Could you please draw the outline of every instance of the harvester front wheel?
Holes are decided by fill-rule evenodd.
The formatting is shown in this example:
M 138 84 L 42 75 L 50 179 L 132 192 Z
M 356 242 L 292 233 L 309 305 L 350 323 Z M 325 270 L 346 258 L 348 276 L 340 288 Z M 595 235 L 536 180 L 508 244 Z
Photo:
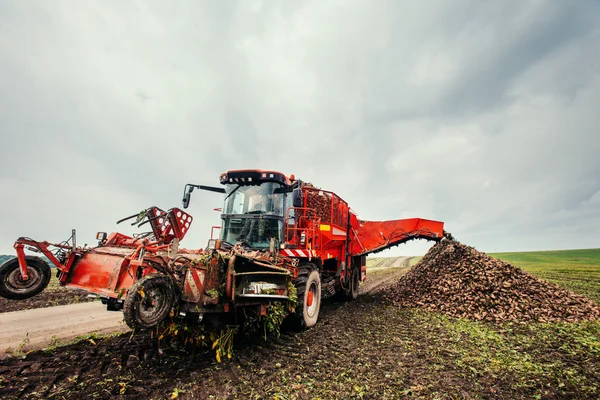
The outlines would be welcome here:
M 124 302 L 123 311 L 126 324 L 132 329 L 144 330 L 153 328 L 166 318 L 168 317 L 175 303 L 176 290 L 170 278 L 166 275 L 157 273 L 148 275 L 137 281 L 129 288 Z
M 47 287 L 51 276 L 51 270 L 49 266 L 45 261 L 38 257 L 32 256 L 25 256 L 28 279 L 24 280 L 21 274 L 19 263 L 17 258 L 11 259 L 3 263 L 0 267 L 0 296 L 12 300 L 20 300 L 29 298 L 38 294 Z
M 300 272 L 295 284 L 297 291 L 298 302 L 295 314 L 296 325 L 299 330 L 307 329 L 315 325 L 318 319 L 321 302 L 321 281 L 319 271 L 315 269 L 307 269 Z

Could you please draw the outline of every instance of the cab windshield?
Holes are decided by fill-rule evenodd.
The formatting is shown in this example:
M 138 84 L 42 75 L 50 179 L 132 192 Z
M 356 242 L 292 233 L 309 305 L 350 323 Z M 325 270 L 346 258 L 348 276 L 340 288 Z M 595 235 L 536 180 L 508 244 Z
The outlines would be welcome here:
M 269 247 L 272 239 L 280 243 L 283 232 L 283 223 L 285 188 L 282 184 L 271 182 L 267 182 L 252 186 L 248 185 L 226 184 L 226 196 L 222 213 L 223 223 L 220 239 L 231 244 L 242 243 L 252 248 L 260 249 Z
M 272 182 L 267 182 L 256 186 L 243 186 L 235 184 L 226 184 L 226 191 L 227 194 L 223 210 L 223 214 L 235 215 L 246 214 L 263 214 L 283 216 L 284 212 L 283 207 L 283 201 L 285 193 L 285 189 L 283 185 Z

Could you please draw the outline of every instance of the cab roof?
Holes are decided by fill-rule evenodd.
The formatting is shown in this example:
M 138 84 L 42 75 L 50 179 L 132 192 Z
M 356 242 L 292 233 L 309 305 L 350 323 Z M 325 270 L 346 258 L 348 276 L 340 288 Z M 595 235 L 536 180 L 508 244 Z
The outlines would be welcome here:
M 240 170 L 230 170 L 220 175 L 220 183 L 223 184 L 233 183 L 245 185 L 249 185 L 258 184 L 262 182 L 275 182 L 290 186 L 294 183 L 294 181 L 281 172 L 271 170 L 249 169 L 242 169 Z

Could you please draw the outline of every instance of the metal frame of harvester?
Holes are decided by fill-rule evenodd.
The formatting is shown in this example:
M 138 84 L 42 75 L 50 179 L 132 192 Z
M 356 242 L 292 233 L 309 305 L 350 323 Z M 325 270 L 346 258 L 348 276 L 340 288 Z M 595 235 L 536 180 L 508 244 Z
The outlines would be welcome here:
M 233 170 L 220 175 L 221 188 L 188 184 L 184 188 L 183 209 L 187 208 L 194 188 L 225 194 L 220 226 L 213 226 L 208 247 L 200 250 L 187 250 L 178 246 L 190 229 L 193 217 L 180 208 L 173 208 L 166 211 L 151 207 L 117 222 L 131 221 L 139 227 L 149 224 L 150 231 L 132 236 L 117 233 L 97 233 L 98 245 L 92 248 L 77 246 L 75 230 L 69 240 L 56 244 L 21 237 L 13 244 L 18 256 L 0 265 L 0 296 L 15 300 L 29 298 L 41 292 L 48 284 L 51 272 L 48 263 L 39 257 L 25 254 L 26 249 L 45 255 L 55 267 L 60 285 L 82 289 L 99 296 L 110 310 L 123 310 L 126 323 L 133 329 L 150 329 L 170 316 L 176 315 L 197 321 L 207 320 L 216 324 L 236 318 L 240 310 L 253 310 L 258 315 L 264 315 L 268 305 L 278 302 L 292 304 L 289 317 L 302 329 L 317 324 L 322 297 L 335 296 L 346 301 L 357 298 L 359 284 L 366 279 L 366 256 L 413 239 L 440 240 L 444 237 L 444 222 L 416 218 L 385 221 L 362 221 L 343 199 L 333 192 L 316 188 L 310 184 L 275 171 L 261 170 Z M 215 229 L 221 230 L 218 238 L 211 236 Z M 252 211 L 253 204 L 264 208 Z

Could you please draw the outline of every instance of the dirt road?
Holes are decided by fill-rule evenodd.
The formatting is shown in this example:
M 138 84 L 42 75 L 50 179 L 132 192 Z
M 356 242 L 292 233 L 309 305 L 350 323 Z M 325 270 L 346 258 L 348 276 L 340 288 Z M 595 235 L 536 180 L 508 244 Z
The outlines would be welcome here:
M 121 312 L 106 312 L 106 306 L 98 302 L 75 304 L 5 313 L 0 313 L 0 359 L 4 356 L 7 350 L 11 351 L 20 350 L 24 351 L 41 348 L 51 343 L 53 338 L 67 341 L 81 335 L 94 332 L 101 333 L 124 332 L 128 330 L 127 326 L 122 322 L 123 316 Z
M 407 272 L 410 266 L 410 259 L 413 257 L 396 257 L 385 261 L 384 265 L 367 271 L 367 279 L 365 282 L 361 283 L 359 293 L 364 294 L 370 293 L 377 289 L 382 289 L 394 282 Z

